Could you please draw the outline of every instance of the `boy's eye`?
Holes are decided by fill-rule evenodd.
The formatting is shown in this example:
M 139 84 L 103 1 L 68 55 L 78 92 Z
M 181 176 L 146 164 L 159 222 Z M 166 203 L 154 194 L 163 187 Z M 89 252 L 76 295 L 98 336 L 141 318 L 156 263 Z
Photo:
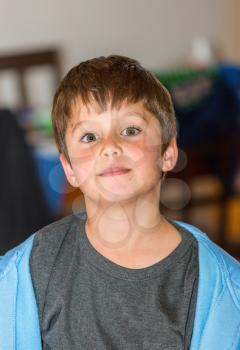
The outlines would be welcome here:
M 125 128 L 121 134 L 124 136 L 135 136 L 142 131 L 138 128 L 133 126 L 128 126 L 130 127 Z M 97 140 L 97 138 L 95 134 L 93 133 L 87 133 L 83 135 L 80 140 L 86 143 L 89 143 Z M 127 132 L 125 135 L 124 132 L 127 131 Z
M 126 136 L 135 136 L 140 132 L 142 131 L 138 128 L 133 126 L 130 126 L 126 128 L 123 130 L 123 132 L 127 130 L 127 135 L 123 135 Z
M 81 142 L 82 141 L 87 143 L 92 142 L 96 140 L 96 136 L 92 133 L 88 133 L 84 134 L 81 138 Z

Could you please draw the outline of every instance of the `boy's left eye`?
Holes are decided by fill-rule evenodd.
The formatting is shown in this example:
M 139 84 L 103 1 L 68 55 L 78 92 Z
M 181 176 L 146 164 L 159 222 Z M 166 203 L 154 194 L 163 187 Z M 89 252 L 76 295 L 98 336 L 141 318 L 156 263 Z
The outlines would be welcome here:
M 127 132 L 128 130 L 127 135 L 123 135 L 126 136 L 135 136 L 142 131 L 141 130 L 141 129 L 138 128 L 134 126 L 130 126 L 126 128 L 125 128 L 121 134 L 125 131 L 127 130 Z M 130 134 L 129 132 L 130 130 Z

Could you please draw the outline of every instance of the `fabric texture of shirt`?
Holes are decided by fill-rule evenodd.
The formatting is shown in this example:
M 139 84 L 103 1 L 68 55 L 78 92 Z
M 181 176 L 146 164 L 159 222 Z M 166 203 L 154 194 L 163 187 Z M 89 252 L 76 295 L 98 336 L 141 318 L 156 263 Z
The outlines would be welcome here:
M 198 291 L 196 309 L 190 350 L 240 350 L 240 263 L 216 244 L 210 240 L 206 233 L 187 223 L 180 221 L 175 222 L 195 237 L 198 243 L 199 273 Z M 0 256 L 0 350 L 24 350 L 29 349 L 42 350 L 39 313 L 30 270 L 30 260 L 35 232 L 29 238 L 13 249 L 7 252 L 4 256 Z M 60 230 L 59 239 L 43 263 L 51 267 L 51 262 L 55 260 L 55 253 L 58 252 L 64 237 Z M 48 226 L 45 231 L 51 244 L 52 238 Z M 48 282 L 48 271 L 44 269 L 46 279 L 40 280 Z M 40 289 L 45 290 L 47 285 L 43 285 Z
M 44 350 L 72 349 L 123 350 L 146 349 L 189 349 L 191 341 L 197 295 L 198 281 L 198 246 L 196 238 L 185 229 L 174 223 L 183 238 L 180 244 L 165 258 L 151 266 L 139 269 L 132 269 L 121 266 L 104 257 L 93 247 L 87 237 L 85 230 L 85 220 L 74 215 L 51 225 L 51 230 L 45 228 L 37 233 L 34 239 L 30 262 L 31 272 L 38 308 L 41 329 L 42 345 Z

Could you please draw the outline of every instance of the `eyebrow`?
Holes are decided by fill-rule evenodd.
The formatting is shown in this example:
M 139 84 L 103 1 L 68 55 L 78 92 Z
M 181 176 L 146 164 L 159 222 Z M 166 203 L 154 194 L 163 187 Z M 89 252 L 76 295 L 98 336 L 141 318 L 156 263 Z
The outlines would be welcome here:
M 146 116 L 143 114 L 136 112 L 128 112 L 120 116 L 123 117 L 129 117 L 133 116 L 133 117 L 135 116 L 140 118 L 145 121 L 147 121 Z M 73 134 L 78 127 L 87 122 L 92 121 L 89 119 L 83 119 L 85 120 L 81 120 L 76 123 L 72 128 L 71 133 Z

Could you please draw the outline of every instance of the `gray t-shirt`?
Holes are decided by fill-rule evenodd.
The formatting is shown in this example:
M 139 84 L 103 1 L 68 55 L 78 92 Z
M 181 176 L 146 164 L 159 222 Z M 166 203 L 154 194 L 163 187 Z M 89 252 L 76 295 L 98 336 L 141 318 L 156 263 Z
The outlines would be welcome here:
M 138 269 L 130 269 L 116 264 L 100 254 L 91 244 L 85 232 L 86 213 L 69 216 L 42 229 L 35 236 L 30 262 L 31 273 L 38 306 L 43 350 L 96 350 L 150 350 L 189 349 L 191 340 L 196 304 L 198 284 L 198 245 L 194 235 L 179 227 L 179 231 L 182 236 L 182 240 L 175 250 L 162 260 L 149 267 Z

